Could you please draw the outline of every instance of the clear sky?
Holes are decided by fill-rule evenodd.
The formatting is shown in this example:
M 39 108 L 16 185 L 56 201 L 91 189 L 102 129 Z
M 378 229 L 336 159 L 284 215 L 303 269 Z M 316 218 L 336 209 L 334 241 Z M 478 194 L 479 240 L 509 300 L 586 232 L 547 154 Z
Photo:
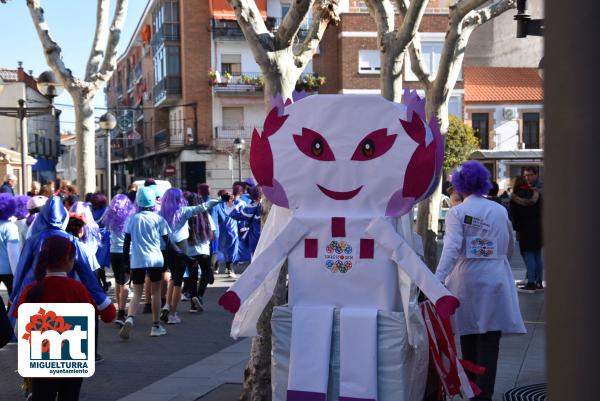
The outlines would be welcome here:
M 63 59 L 67 67 L 71 69 L 77 77 L 83 78 L 87 61 L 89 56 L 95 27 L 96 0 L 41 0 L 42 5 L 51 34 L 61 47 Z M 34 28 L 25 0 L 11 0 L 6 4 L 0 4 L 0 67 L 17 69 L 17 61 L 22 61 L 25 71 L 33 70 L 33 74 L 36 78 L 41 72 L 50 69 L 46 63 L 37 33 Z M 127 45 L 148 0 L 129 0 L 128 12 L 124 28 L 119 45 L 119 56 Z M 61 130 L 74 130 L 74 115 L 72 107 L 58 106 L 63 112 L 61 116 Z M 73 105 L 70 95 L 65 92 L 55 99 L 55 103 Z M 105 102 L 104 92 L 100 91 L 96 96 L 96 107 L 105 107 Z M 111 0 L 111 20 L 116 0 Z M 101 115 L 105 111 L 97 109 L 96 116 Z

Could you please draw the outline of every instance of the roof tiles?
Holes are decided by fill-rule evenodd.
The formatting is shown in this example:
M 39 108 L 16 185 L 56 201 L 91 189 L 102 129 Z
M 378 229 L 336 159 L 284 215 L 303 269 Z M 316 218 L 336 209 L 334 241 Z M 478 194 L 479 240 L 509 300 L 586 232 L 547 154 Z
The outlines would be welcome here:
M 481 67 L 464 67 L 464 90 L 466 103 L 539 103 L 543 101 L 543 84 L 536 68 Z

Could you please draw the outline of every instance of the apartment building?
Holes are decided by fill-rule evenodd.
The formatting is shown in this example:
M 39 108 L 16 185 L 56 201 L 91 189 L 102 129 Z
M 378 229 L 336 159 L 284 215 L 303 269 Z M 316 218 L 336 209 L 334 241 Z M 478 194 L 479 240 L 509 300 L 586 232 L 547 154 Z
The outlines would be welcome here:
M 34 180 L 45 183 L 56 179 L 56 166 L 60 151 L 60 110 L 55 110 L 54 115 L 49 114 L 26 118 L 25 120 L 27 135 L 28 155 L 32 158 L 27 160 L 28 164 L 34 162 L 28 175 L 28 183 Z M 6 68 L 0 68 L 0 83 L 3 87 L 0 91 L 0 107 L 17 108 L 18 100 L 22 99 L 26 101 L 26 107 L 44 108 L 50 106 L 50 99 L 39 92 L 36 79 L 31 71 L 25 72 L 20 62 L 18 68 L 14 69 Z M 21 144 L 19 120 L 12 117 L 0 117 L 0 147 L 7 149 L 6 154 L 13 154 L 9 151 L 20 152 Z M 10 172 L 20 177 L 21 165 L 13 167 Z

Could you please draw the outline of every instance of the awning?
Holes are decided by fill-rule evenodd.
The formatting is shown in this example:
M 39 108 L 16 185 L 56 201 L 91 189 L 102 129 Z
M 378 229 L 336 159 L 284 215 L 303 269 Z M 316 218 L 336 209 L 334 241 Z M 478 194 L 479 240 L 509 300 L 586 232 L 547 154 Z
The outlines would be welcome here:
M 470 159 L 477 160 L 536 160 L 534 159 L 543 160 L 543 150 L 539 149 L 525 149 L 523 150 L 516 150 L 512 151 L 504 150 L 477 150 L 471 154 Z
M 41 158 L 37 160 L 37 162 L 32 167 L 32 171 L 36 172 L 41 171 L 54 171 L 56 165 L 55 161 L 47 159 L 43 159 Z

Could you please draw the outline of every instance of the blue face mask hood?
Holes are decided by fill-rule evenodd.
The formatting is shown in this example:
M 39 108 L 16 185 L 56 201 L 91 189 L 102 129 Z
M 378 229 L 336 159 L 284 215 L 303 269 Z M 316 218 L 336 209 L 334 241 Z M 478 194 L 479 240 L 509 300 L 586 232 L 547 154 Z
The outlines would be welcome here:
M 52 196 L 42 208 L 34 222 L 30 232 L 32 236 L 40 232 L 47 230 L 59 230 L 64 229 L 65 225 L 68 221 L 68 215 L 63 205 L 62 199 L 57 196 Z

